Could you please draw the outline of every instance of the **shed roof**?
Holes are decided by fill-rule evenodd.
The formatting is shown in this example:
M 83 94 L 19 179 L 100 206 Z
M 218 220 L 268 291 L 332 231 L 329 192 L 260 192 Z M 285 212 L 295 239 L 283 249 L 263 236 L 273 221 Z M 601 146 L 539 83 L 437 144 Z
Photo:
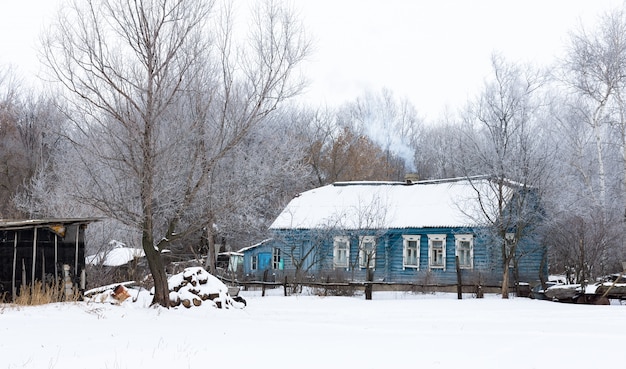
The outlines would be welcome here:
M 28 229 L 38 227 L 48 227 L 58 225 L 87 224 L 102 220 L 102 218 L 89 217 L 91 218 L 56 218 L 34 219 L 23 220 L 11 219 L 0 219 L 0 230 L 7 230 Z
M 351 229 L 409 228 L 444 227 L 469 227 L 484 224 L 485 216 L 480 207 L 479 193 L 489 215 L 494 215 L 497 210 L 489 205 L 495 197 L 493 183 L 486 178 L 459 178 L 452 179 L 411 183 L 399 182 L 340 182 L 318 188 L 301 193 L 292 200 L 271 225 L 269 229 L 313 229 L 328 228 Z M 505 198 L 508 202 L 512 191 L 508 190 Z

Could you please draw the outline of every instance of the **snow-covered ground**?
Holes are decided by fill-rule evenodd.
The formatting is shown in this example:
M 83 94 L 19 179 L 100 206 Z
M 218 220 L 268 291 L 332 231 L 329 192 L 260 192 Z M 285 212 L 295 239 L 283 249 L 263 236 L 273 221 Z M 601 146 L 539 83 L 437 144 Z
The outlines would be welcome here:
M 135 303 L 127 299 L 121 306 L 98 303 L 68 303 L 31 307 L 0 306 L 0 368 L 216 368 L 393 368 L 410 367 L 433 368 L 582 368 L 593 367 L 618 368 L 624 365 L 623 352 L 626 333 L 626 305 L 595 306 L 566 304 L 522 298 L 501 299 L 496 295 L 488 295 L 483 299 L 474 299 L 469 295 L 458 301 L 455 294 L 374 293 L 374 299 L 368 302 L 361 297 L 321 297 L 309 295 L 281 297 L 281 289 L 271 291 L 263 298 L 258 291 L 241 291 L 249 304 L 243 309 L 217 309 L 207 304 L 199 307 L 166 309 L 147 307 L 149 296 L 142 294 Z

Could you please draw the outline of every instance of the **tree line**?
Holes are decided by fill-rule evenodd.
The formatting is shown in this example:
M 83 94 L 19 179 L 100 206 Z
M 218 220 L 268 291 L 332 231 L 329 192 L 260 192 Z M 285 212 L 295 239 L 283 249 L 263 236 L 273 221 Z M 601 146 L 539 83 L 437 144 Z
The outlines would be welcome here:
M 0 69 L 0 218 L 101 216 L 107 219 L 89 228 L 88 251 L 97 252 L 113 238 L 144 248 L 156 288 L 155 303 L 169 306 L 163 251 L 181 259 L 207 255 L 207 267 L 213 270 L 216 250 L 234 250 L 265 239 L 268 225 L 291 198 L 299 192 L 338 181 L 363 180 L 403 180 L 408 172 L 427 179 L 488 175 L 498 178 L 504 192 L 505 179 L 539 191 L 542 202 L 541 223 L 529 212 L 520 211 L 507 221 L 525 225 L 518 231 L 533 230 L 549 248 L 548 262 L 552 273 L 566 273 L 574 283 L 619 270 L 626 253 L 623 240 L 626 211 L 626 81 L 626 13 L 619 7 L 601 16 L 593 27 L 573 29 L 561 59 L 552 66 L 537 66 L 509 60 L 494 51 L 491 72 L 480 91 L 455 112 L 427 122 L 412 103 L 389 90 L 368 91 L 336 108 L 308 106 L 295 100 L 307 83 L 300 69 L 314 48 L 294 10 L 277 0 L 256 3 L 243 29 L 236 21 L 240 9 L 221 1 L 188 2 L 180 0 L 134 1 L 104 0 L 65 4 L 43 36 L 40 54 L 48 72 L 46 89 L 27 89 L 10 67 Z M 504 239 L 510 223 L 494 219 L 491 225 L 501 233 L 503 260 L 514 262 L 515 246 Z M 521 210 L 531 200 L 519 197 Z

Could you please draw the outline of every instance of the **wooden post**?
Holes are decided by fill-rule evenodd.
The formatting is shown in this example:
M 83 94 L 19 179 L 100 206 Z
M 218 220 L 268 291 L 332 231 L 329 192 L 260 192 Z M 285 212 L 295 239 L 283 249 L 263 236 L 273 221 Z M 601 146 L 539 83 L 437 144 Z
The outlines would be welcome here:
M 59 277 L 57 265 L 58 261 L 58 236 L 55 232 L 54 235 L 54 281 L 55 291 L 58 287 L 58 281 Z
M 41 250 L 42 258 L 42 262 L 41 270 L 42 274 L 41 278 L 42 286 L 45 285 L 46 281 L 45 276 L 45 254 L 43 249 Z
M 27 281 L 26 278 L 27 278 L 25 266 L 25 261 L 22 257 L 22 279 L 21 288 L 23 288 L 27 285 Z
M 455 258 L 456 263 L 457 283 L 457 297 L 460 301 L 462 298 L 462 279 L 460 265 L 459 258 L 457 255 Z
M 324 288 L 324 296 L 327 296 L 328 292 L 328 285 L 330 281 L 330 277 L 328 276 L 326 276 L 326 282 Z
M 31 289 L 34 288 L 35 282 L 35 277 L 36 259 L 36 255 L 37 235 L 37 228 L 36 226 L 33 230 L 34 234 L 33 236 L 33 240 L 32 249 L 33 247 L 32 256 L 31 277 Z
M 265 283 L 267 280 L 268 270 L 266 269 L 263 274 L 262 282 L 262 297 L 266 296 L 265 295 L 266 286 Z
M 80 227 L 81 229 L 80 224 L 77 224 L 76 227 L 75 251 L 74 269 L 73 271 L 75 278 L 78 274 L 78 270 L 79 250 L 79 243 Z
M 368 300 L 372 300 L 372 291 L 373 287 L 371 282 L 373 281 L 373 272 L 369 266 L 368 264 L 368 268 L 366 272 L 366 280 L 367 280 L 365 284 L 365 299 Z
M 63 273 L 64 293 L 65 299 L 66 301 L 70 300 L 73 295 L 73 283 L 70 274 L 70 265 L 66 264 L 63 264 Z
M 284 285 L 283 283 L 284 291 L 284 296 L 286 297 L 288 295 L 287 290 L 287 276 L 285 276 L 284 279 Z
M 18 234 L 17 230 L 15 230 L 14 237 L 13 263 L 12 280 L 12 301 L 15 302 L 17 294 L 16 285 L 16 271 L 17 263 L 16 265 L 17 251 L 17 241 Z

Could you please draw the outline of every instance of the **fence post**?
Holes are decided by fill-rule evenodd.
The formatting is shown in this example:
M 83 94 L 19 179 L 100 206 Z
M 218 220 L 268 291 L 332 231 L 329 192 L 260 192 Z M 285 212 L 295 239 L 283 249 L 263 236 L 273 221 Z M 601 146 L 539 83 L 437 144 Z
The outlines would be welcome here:
M 262 287 L 262 297 L 266 296 L 265 295 L 266 285 L 268 273 L 268 270 L 266 269 L 263 274 Z
M 460 301 L 462 298 L 462 279 L 460 265 L 458 256 L 456 256 L 455 259 L 456 263 L 457 283 L 457 297 Z
M 366 278 L 367 280 L 365 284 L 365 299 L 368 300 L 372 300 L 372 291 L 373 287 L 371 282 L 373 281 L 373 273 L 372 269 L 368 267 L 368 268 L 366 272 Z
M 284 279 L 284 285 L 283 283 L 284 289 L 284 296 L 286 297 L 288 295 L 287 290 L 287 276 L 285 276 Z

